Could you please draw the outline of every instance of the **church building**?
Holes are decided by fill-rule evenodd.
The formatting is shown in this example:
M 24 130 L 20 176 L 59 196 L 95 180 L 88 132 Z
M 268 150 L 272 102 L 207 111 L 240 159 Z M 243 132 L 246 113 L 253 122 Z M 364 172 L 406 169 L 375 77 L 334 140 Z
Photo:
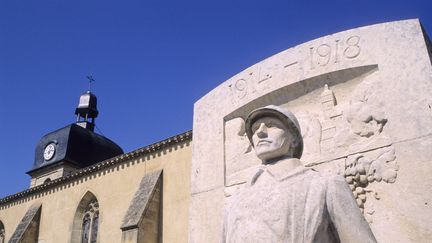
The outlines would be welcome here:
M 97 97 L 88 90 L 80 97 L 78 106 L 75 111 L 76 122 L 44 135 L 37 144 L 33 166 L 27 173 L 31 178 L 29 189 L 0 199 L 0 242 L 52 243 L 149 242 L 187 242 L 188 213 L 190 188 L 191 141 L 192 137 L 191 130 L 130 152 L 126 154 L 116 143 L 94 131 L 97 115 Z

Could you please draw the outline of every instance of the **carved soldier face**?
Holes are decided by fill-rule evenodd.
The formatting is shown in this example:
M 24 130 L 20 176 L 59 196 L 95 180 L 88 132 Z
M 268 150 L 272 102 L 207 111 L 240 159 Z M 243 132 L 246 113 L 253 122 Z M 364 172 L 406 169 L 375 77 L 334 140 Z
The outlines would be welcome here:
M 284 156 L 288 156 L 292 142 L 292 137 L 287 129 L 283 123 L 279 120 L 275 118 L 271 117 L 263 117 L 254 122 L 252 126 L 252 130 L 253 134 L 252 138 L 254 147 L 257 157 L 261 159 L 265 163 L 267 163 L 274 159 Z

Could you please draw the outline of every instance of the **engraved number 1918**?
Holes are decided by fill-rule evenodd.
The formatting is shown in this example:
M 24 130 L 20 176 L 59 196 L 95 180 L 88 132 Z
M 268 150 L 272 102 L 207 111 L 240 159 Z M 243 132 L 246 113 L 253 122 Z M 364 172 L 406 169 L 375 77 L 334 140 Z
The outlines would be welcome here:
M 310 61 L 311 69 L 313 69 L 317 66 L 325 66 L 332 62 L 337 63 L 343 58 L 349 59 L 353 59 L 359 56 L 361 49 L 359 45 L 360 40 L 360 36 L 352 36 L 348 38 L 343 42 L 340 42 L 340 40 L 336 40 L 331 44 L 322 44 L 317 47 L 310 47 Z

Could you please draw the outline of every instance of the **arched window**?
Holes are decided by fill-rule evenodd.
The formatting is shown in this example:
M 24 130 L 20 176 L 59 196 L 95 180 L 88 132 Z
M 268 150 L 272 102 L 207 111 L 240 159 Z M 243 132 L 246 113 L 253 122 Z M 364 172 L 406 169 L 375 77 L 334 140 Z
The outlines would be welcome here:
M 98 201 L 95 196 L 91 192 L 87 192 L 82 199 L 78 206 L 75 214 L 72 232 L 72 237 L 71 242 L 76 243 L 97 243 L 98 235 L 98 229 L 100 216 L 99 205 Z
M 5 243 L 5 229 L 3 224 L 0 220 L 0 243 Z
M 84 214 L 82 221 L 82 228 L 81 243 L 96 243 L 97 241 L 98 224 L 99 214 L 99 206 L 97 201 L 95 198 L 95 200 L 89 203 Z

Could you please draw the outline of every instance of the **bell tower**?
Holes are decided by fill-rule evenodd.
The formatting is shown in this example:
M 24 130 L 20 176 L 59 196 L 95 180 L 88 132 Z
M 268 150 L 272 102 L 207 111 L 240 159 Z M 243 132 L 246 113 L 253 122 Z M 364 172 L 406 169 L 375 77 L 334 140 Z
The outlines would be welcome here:
M 90 90 L 80 95 L 78 107 L 75 110 L 76 122 L 47 134 L 40 139 L 36 147 L 35 154 L 35 158 L 32 169 L 26 173 L 31 176 L 31 187 L 37 186 L 57 179 L 68 175 L 80 169 L 118 155 L 123 154 L 123 150 L 115 143 L 109 139 L 101 135 L 94 132 L 95 124 L 95 119 L 98 115 L 97 104 L 97 98 Z
M 80 96 L 78 107 L 76 108 L 75 113 L 77 116 L 76 124 L 91 131 L 94 131 L 95 122 L 95 118 L 98 116 L 97 103 L 97 98 L 92 92 L 91 94 L 90 90 Z

